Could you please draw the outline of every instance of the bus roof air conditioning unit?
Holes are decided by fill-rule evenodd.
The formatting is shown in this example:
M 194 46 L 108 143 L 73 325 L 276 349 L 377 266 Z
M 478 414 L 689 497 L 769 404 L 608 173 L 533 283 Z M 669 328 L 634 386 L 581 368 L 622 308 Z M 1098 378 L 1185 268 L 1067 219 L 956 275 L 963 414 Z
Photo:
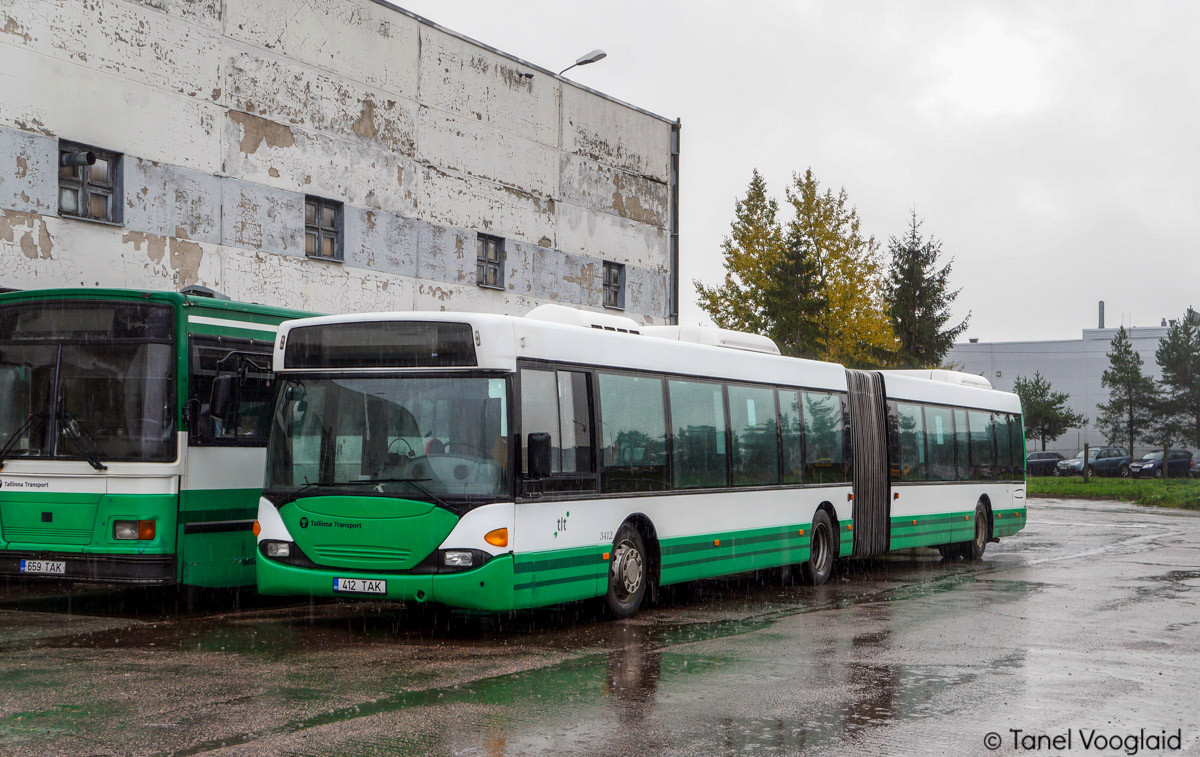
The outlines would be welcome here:
M 543 304 L 526 313 L 524 317 L 528 319 L 601 330 L 635 334 L 642 334 L 642 327 L 633 319 L 623 316 L 594 312 L 553 304 Z
M 930 370 L 897 370 L 881 371 L 885 375 L 900 375 L 967 386 L 990 389 L 994 388 L 988 379 L 983 376 L 963 372 L 940 369 Z
M 774 355 L 781 355 L 780 349 L 769 337 L 713 327 L 691 326 L 654 326 L 652 327 L 643 327 L 642 331 L 645 335 L 658 338 Z

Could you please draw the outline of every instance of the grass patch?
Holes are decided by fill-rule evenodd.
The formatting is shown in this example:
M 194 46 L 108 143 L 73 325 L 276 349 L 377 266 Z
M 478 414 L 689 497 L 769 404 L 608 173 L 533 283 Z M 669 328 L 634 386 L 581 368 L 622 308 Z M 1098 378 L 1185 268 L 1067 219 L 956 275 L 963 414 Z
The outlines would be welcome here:
M 1200 510 L 1200 479 L 1190 479 L 1184 478 L 1163 480 L 1151 479 L 1093 478 L 1086 485 L 1081 476 L 1067 477 L 1041 477 L 1029 478 L 1027 482 L 1027 493 L 1029 497 L 1099 499 L 1126 501 L 1143 505 Z

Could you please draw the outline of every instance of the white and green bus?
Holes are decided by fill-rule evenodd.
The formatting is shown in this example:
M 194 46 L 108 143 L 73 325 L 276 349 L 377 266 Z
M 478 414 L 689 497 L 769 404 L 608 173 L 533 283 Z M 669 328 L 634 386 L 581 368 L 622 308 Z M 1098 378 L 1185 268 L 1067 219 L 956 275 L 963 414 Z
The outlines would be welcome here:
M 269 434 L 266 477 L 256 525 L 260 593 L 372 596 L 499 612 L 601 596 L 618 618 L 635 614 L 645 594 L 667 584 L 792 564 L 812 583 L 824 582 L 838 557 L 868 557 L 899 548 L 937 546 L 945 555 L 979 559 L 990 540 L 1019 531 L 1025 519 L 1024 458 L 1018 398 L 992 389 L 981 378 L 948 372 L 900 373 L 848 371 L 839 365 L 782 357 L 769 339 L 716 329 L 639 326 L 629 318 L 547 305 L 521 318 L 485 314 L 393 313 L 312 318 L 282 324 L 273 360 L 278 388 Z
M 222 587 L 253 585 L 255 550 L 251 527 L 261 489 L 267 423 L 271 406 L 270 357 L 277 326 L 286 319 L 310 314 L 219 299 L 211 294 L 94 289 L 20 291 L 0 295 L 0 476 L 0 575 L 38 579 Z M 217 419 L 208 410 L 214 382 L 226 389 L 238 383 L 241 404 Z

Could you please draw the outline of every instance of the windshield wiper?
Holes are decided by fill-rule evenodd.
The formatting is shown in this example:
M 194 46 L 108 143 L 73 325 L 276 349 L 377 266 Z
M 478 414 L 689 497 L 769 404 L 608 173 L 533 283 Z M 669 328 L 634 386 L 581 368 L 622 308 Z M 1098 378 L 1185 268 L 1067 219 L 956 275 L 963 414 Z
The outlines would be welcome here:
M 99 446 L 91 432 L 79 424 L 78 420 L 65 411 L 61 411 L 58 415 L 65 437 L 70 438 L 88 463 L 96 470 L 107 470 L 107 466 L 102 463 L 99 457 Z
M 27 431 L 31 431 L 35 421 L 45 421 L 45 412 L 39 412 L 28 415 L 24 423 L 13 432 L 8 441 L 0 451 L 0 469 L 3 468 L 4 463 L 16 447 L 22 436 Z
M 275 507 L 279 508 L 300 498 L 307 492 L 317 487 L 323 485 L 319 482 L 307 482 L 306 478 L 306 483 L 279 502 Z

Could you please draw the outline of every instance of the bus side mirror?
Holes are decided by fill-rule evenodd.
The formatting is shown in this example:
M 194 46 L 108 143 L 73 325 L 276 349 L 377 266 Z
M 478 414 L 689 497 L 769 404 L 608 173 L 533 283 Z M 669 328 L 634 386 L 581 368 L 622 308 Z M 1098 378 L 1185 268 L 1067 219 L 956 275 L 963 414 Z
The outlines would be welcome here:
M 237 387 L 236 383 L 237 377 L 233 375 L 224 375 L 216 377 L 213 381 L 211 397 L 209 405 L 209 413 L 212 418 L 223 420 L 231 417 L 236 412 L 237 398 Z
M 528 478 L 533 479 L 541 479 L 550 475 L 551 461 L 551 437 L 549 433 L 542 432 L 528 434 L 527 439 L 528 461 Z

